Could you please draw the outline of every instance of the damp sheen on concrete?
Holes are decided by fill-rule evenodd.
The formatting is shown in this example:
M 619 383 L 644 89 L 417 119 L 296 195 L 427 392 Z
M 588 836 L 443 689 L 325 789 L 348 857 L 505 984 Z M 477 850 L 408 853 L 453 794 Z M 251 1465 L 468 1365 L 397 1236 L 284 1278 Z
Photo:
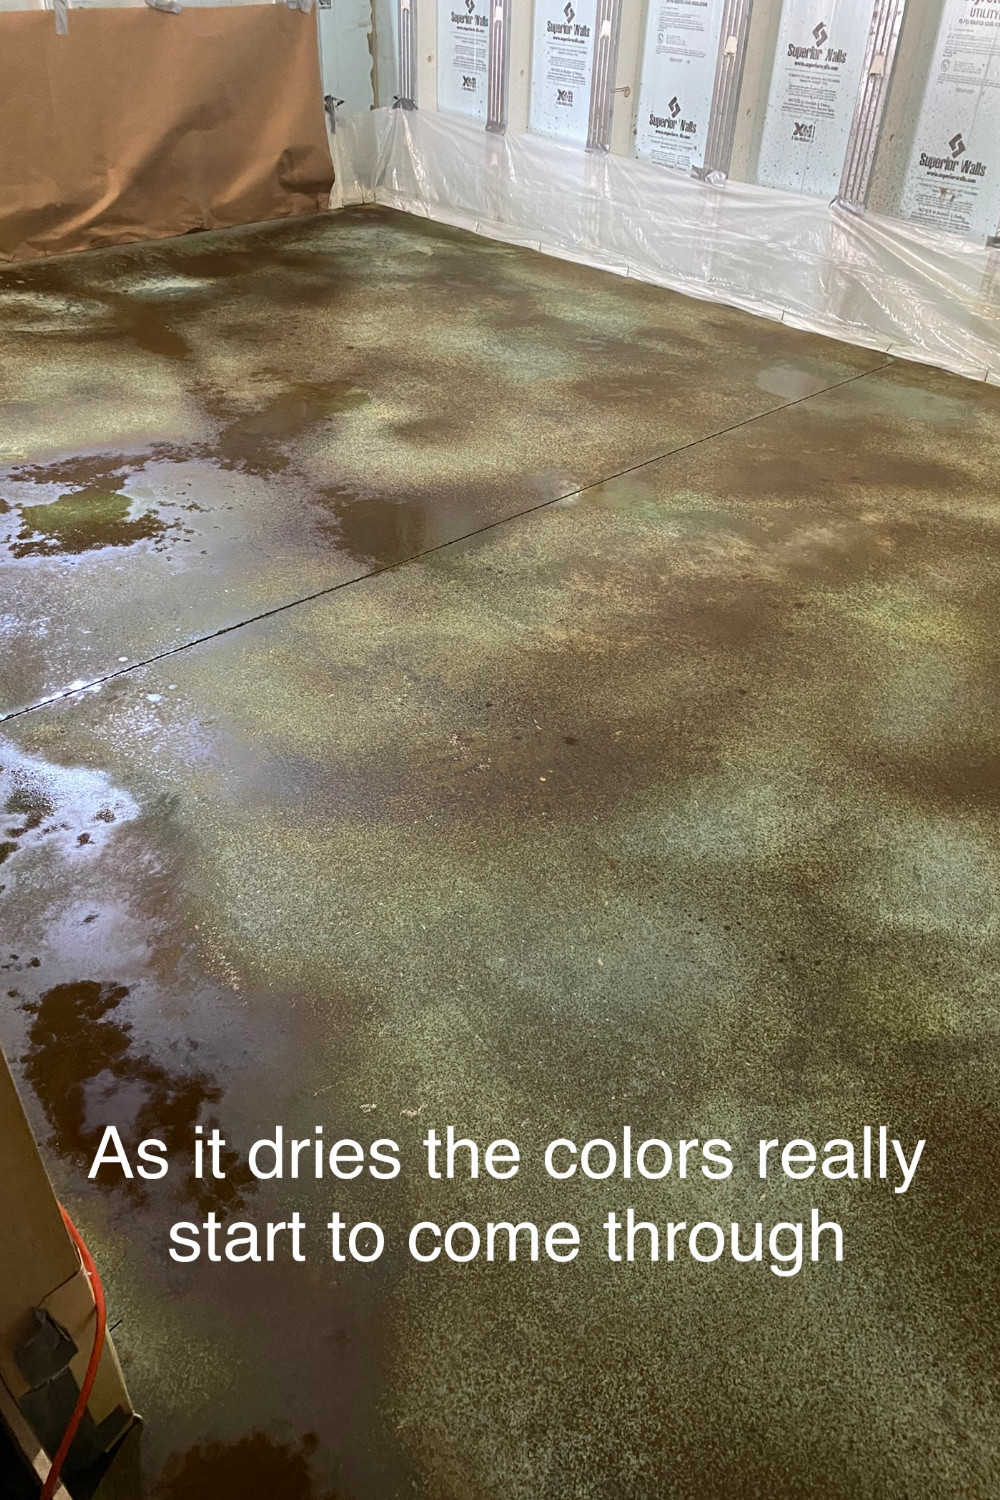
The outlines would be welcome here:
M 114 785 L 106 775 L 79 767 L 67 768 L 38 757 L 26 756 L 7 740 L 0 742 L 0 831 L 12 847 L 11 854 L 28 855 L 53 847 L 65 850 L 89 845 L 94 853 L 103 846 L 116 822 L 133 820 L 139 813 L 133 797 Z
M 147 1493 L 173 1500 L 241 1487 L 241 1500 L 455 1500 L 759 1493 L 875 1500 L 991 1495 L 996 1419 L 982 1269 L 996 1161 L 995 902 L 996 393 L 834 345 L 410 220 L 358 213 L 323 226 L 286 225 L 52 266 L 4 325 L 3 499 L 31 507 L 95 489 L 165 521 L 163 539 L 3 561 L 3 701 L 22 705 L 61 688 L 74 695 L 3 725 L 1 1027 L 51 1172 L 105 1272 L 144 1432 Z M 283 1122 L 298 1136 L 390 1136 L 409 1154 L 445 1119 L 484 1139 L 608 1138 L 627 1117 L 647 1136 L 832 1137 L 849 1115 L 928 1142 L 918 1179 L 898 1200 L 853 1183 L 839 1202 L 846 1256 L 783 1282 L 766 1267 L 642 1262 L 568 1265 L 405 1263 L 413 1223 L 497 1222 L 501 1207 L 460 1185 L 347 1185 L 238 1182 L 242 1204 L 198 1200 L 212 1183 L 87 1181 L 86 1158 L 106 1126 L 169 1132 L 172 1146 L 217 1126 L 236 1150 Z M 305 1266 L 169 1264 L 169 1224 L 208 1216 L 283 1221 L 376 1220 L 401 1250 L 365 1270 L 327 1259 Z M 664 1186 L 582 1184 L 581 1218 L 659 1223 L 700 1222 L 688 1183 Z M 502 1202 L 503 1218 L 549 1225 L 567 1210 L 559 1186 L 522 1175 Z M 716 1219 L 748 1226 L 779 1218 L 774 1184 L 752 1182 Z M 498 520 L 505 524 L 375 579 L 369 573 Z M 338 581 L 351 586 L 252 625 L 240 622 Z M 222 623 L 238 628 L 167 659 L 157 654 Z M 511 512 L 561 495 L 565 502 L 513 523 Z
M 776 365 L 795 371 L 796 391 L 819 390 L 885 363 L 882 357 L 777 328 L 755 331 L 752 319 L 616 280 L 382 211 L 352 210 L 322 222 L 279 224 L 0 270 L 0 500 L 0 590 L 12 603 L 1 619 L 0 713 L 47 699 L 74 680 L 96 680 L 123 658 L 141 660 L 267 610 L 399 562 L 781 404 L 757 378 Z M 681 392 L 708 365 L 716 384 L 693 404 Z
M 107 547 L 124 547 L 161 537 L 165 530 L 163 522 L 151 512 L 131 518 L 132 502 L 127 496 L 91 488 L 64 494 L 48 504 L 19 506 L 20 531 L 9 545 L 14 558 L 76 554 Z

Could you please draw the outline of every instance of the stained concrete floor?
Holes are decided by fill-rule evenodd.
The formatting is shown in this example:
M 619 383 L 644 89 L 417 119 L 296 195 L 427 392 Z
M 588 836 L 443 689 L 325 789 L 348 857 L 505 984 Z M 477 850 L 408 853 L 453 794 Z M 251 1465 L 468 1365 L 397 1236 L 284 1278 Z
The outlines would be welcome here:
M 104 1269 L 118 1344 L 145 1429 L 144 1493 L 154 1500 L 602 1497 L 990 1497 L 998 1491 L 996 1359 L 997 830 L 1000 391 L 381 210 L 339 215 L 0 272 L 0 515 L 3 1003 L 0 1028 L 57 1185 Z M 87 1182 L 85 1165 L 108 1122 L 182 1148 L 199 1122 L 241 1147 L 272 1129 L 400 1142 L 405 1170 L 395 1182 L 195 1183 L 181 1173 L 145 1188 Z M 628 1205 L 652 1220 L 801 1220 L 813 1205 L 844 1226 L 847 1257 L 779 1281 L 764 1265 L 608 1264 L 599 1224 Z M 741 1169 L 728 1181 L 552 1183 L 538 1167 L 545 1141 L 618 1135 L 628 1122 L 639 1139 L 721 1136 L 736 1144 Z M 747 1168 L 757 1137 L 859 1137 L 866 1122 L 928 1147 L 909 1193 L 867 1183 L 761 1183 Z M 577 1221 L 585 1242 L 574 1264 L 417 1265 L 405 1252 L 406 1227 L 420 1219 Z M 178 1267 L 166 1256 L 169 1224 L 214 1210 L 263 1222 L 299 1209 L 310 1227 L 306 1264 Z M 482 1140 L 514 1136 L 526 1163 L 511 1183 L 428 1182 L 419 1171 L 422 1135 L 449 1123 Z M 390 1248 L 370 1267 L 332 1263 L 322 1227 L 332 1210 L 382 1223 Z

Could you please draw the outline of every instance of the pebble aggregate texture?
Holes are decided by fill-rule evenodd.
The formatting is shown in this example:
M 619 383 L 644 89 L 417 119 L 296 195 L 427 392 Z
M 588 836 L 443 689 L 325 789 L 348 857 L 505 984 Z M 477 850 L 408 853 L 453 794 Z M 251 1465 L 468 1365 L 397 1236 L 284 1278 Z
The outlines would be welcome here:
M 153 1500 L 705 1500 L 717 1497 L 932 1500 L 997 1496 L 997 1021 L 1000 759 L 1000 391 L 381 209 L 357 211 L 0 271 L 0 1031 L 55 1182 L 101 1265 L 126 1376 L 144 1418 L 142 1494 Z M 197 1123 L 242 1148 L 268 1132 L 398 1141 L 405 1167 L 396 1181 L 193 1182 L 179 1165 L 162 1184 L 87 1181 L 89 1158 L 109 1122 L 130 1140 L 159 1135 L 181 1161 Z M 764 1264 L 607 1262 L 601 1222 L 628 1207 L 651 1221 L 806 1221 L 813 1206 L 842 1225 L 846 1252 L 780 1280 Z M 638 1139 L 724 1136 L 739 1164 L 731 1179 L 550 1181 L 539 1159 L 553 1137 L 619 1139 L 626 1123 Z M 912 1186 L 756 1177 L 756 1139 L 859 1137 L 866 1123 L 927 1146 Z M 575 1263 L 415 1263 L 405 1233 L 418 1220 L 577 1222 L 584 1244 Z M 175 1219 L 282 1220 L 297 1208 L 309 1226 L 307 1263 L 177 1266 L 166 1252 Z M 525 1163 L 511 1182 L 426 1180 L 420 1140 L 448 1124 L 482 1141 L 514 1137 Z M 325 1225 L 331 1209 L 384 1226 L 387 1252 L 370 1266 L 332 1262 Z

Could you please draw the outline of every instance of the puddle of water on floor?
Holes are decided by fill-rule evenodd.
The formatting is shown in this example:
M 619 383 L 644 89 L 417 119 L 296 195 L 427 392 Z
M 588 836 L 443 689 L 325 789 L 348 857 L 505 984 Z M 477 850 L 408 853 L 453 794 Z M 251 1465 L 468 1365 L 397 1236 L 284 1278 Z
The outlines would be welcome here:
M 138 542 L 162 538 L 166 530 L 164 521 L 151 510 L 133 518 L 129 515 L 134 503 L 127 495 L 89 488 L 62 494 L 58 500 L 45 504 L 20 507 L 21 528 L 9 546 L 14 558 L 82 553 L 109 547 L 128 547 Z

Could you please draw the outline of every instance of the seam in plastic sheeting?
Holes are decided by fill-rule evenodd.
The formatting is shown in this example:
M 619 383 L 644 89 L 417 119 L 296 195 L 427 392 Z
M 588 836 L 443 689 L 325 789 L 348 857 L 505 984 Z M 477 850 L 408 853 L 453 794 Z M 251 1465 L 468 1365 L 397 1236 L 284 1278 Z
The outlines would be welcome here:
M 935 365 L 964 376 L 1000 384 L 1000 252 L 885 217 L 845 213 L 818 199 L 734 181 L 718 189 L 633 158 L 595 154 L 542 136 L 491 133 L 457 115 L 379 110 L 339 117 L 335 151 L 338 177 L 330 207 L 378 203 L 563 258 L 629 276 L 903 358 Z

